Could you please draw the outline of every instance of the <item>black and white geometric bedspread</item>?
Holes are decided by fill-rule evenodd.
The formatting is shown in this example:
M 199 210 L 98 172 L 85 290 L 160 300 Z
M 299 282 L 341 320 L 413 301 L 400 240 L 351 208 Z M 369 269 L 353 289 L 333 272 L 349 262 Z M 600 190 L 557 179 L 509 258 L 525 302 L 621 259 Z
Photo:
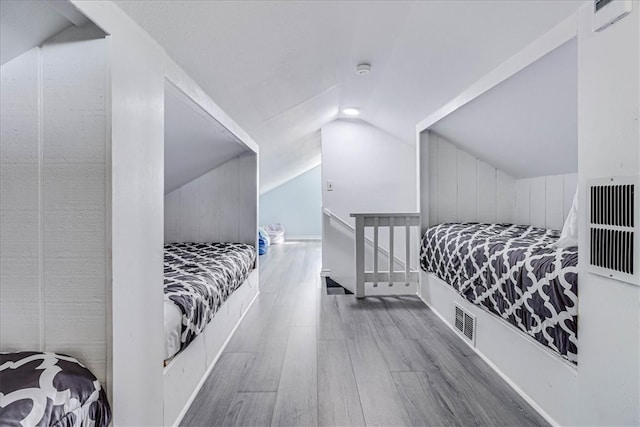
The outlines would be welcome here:
M 423 270 L 435 274 L 454 288 L 469 301 L 483 307 L 506 320 L 572 362 L 577 362 L 577 305 L 578 299 L 577 248 L 556 248 L 551 245 L 560 238 L 557 231 L 528 226 L 505 224 L 447 223 L 429 228 L 423 236 L 421 251 L 421 266 Z
M 182 312 L 182 321 L 180 342 L 180 351 L 184 348 L 200 334 L 229 296 L 247 279 L 256 259 L 256 251 L 253 246 L 239 243 L 173 243 L 164 245 L 164 299 L 173 302 Z
M 52 353 L 30 352 L 19 352 L 17 353 L 0 353 L 0 425 L 4 427 L 22 426 L 27 427 L 37 426 L 74 427 L 89 426 L 106 427 L 111 419 L 111 411 L 104 390 L 94 375 L 74 358 Z

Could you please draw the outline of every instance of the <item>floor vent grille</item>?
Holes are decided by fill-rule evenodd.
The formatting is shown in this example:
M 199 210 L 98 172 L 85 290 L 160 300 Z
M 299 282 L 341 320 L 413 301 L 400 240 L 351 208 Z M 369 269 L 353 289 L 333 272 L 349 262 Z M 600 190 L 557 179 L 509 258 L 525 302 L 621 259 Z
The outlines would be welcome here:
M 638 181 L 636 177 L 592 179 L 588 183 L 589 229 L 588 233 L 589 245 L 589 271 L 601 275 L 634 284 L 640 284 L 638 248 L 638 236 L 640 232 L 638 225 Z
M 475 340 L 476 318 L 458 304 L 456 302 L 455 307 L 455 320 L 454 325 L 456 330 L 457 330 L 468 340 L 475 346 Z

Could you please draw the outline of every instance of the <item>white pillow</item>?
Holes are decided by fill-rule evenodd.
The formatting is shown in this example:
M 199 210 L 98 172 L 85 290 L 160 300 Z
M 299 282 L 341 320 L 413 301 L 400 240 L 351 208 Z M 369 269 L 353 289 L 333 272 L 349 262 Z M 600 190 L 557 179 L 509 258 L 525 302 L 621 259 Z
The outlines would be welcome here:
M 554 245 L 555 246 L 561 248 L 565 248 L 578 246 L 578 189 L 576 189 L 571 208 L 569 213 L 565 221 L 560 238 Z

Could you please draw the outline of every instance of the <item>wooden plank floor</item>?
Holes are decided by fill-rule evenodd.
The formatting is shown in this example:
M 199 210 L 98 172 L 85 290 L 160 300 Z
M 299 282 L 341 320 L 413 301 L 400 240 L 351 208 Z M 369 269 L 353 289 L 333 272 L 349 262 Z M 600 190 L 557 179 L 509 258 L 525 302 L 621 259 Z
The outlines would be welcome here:
M 319 242 L 289 242 L 270 247 L 268 254 L 260 257 L 260 294 L 216 365 L 182 421 L 182 426 L 345 426 L 349 425 L 414 426 L 544 426 L 549 425 L 454 333 L 416 297 L 394 297 L 355 299 L 354 295 L 327 295 L 320 281 L 321 247 Z

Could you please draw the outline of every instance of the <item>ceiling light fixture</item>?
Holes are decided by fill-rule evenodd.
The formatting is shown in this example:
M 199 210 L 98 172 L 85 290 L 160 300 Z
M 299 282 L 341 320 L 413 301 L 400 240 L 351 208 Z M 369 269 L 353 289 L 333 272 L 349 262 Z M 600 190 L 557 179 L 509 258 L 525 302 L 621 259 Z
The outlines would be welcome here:
M 368 74 L 371 70 L 371 65 L 367 63 L 362 63 L 357 65 L 356 72 L 359 76 L 364 76 Z
M 360 113 L 359 109 L 351 107 L 349 108 L 345 108 L 342 110 L 345 115 L 352 116 L 358 116 Z

